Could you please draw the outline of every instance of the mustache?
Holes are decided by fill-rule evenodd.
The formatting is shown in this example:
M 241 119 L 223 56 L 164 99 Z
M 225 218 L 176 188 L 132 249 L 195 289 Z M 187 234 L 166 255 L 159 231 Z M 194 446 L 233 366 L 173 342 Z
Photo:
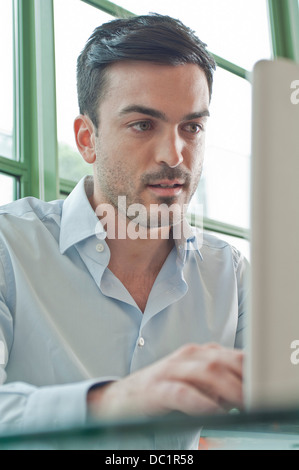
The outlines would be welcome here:
M 141 180 L 144 185 L 148 185 L 153 184 L 157 181 L 162 180 L 173 180 L 177 179 L 184 180 L 184 184 L 186 185 L 190 184 L 191 178 L 191 172 L 178 168 L 165 167 L 156 172 L 147 173 L 142 175 Z

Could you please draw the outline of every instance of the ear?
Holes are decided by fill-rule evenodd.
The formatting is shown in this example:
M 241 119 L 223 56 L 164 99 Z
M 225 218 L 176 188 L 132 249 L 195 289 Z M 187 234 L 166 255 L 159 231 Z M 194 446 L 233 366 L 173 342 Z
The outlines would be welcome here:
M 95 144 L 95 131 L 94 126 L 92 122 L 88 116 L 84 115 L 79 115 L 74 122 L 74 130 L 76 142 L 79 151 L 86 162 L 90 164 L 94 163 L 96 159 Z

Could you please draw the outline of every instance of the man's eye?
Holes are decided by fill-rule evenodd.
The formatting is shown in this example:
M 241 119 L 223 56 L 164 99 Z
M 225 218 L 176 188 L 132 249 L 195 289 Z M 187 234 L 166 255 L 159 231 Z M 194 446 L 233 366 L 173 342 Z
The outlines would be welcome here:
M 148 131 L 152 129 L 152 125 L 150 121 L 140 121 L 142 122 L 138 122 L 132 125 L 131 127 L 140 132 Z
M 195 123 L 189 123 L 191 124 L 186 124 L 184 127 L 184 129 L 188 132 L 192 134 L 197 134 L 203 130 L 203 126 L 199 124 Z

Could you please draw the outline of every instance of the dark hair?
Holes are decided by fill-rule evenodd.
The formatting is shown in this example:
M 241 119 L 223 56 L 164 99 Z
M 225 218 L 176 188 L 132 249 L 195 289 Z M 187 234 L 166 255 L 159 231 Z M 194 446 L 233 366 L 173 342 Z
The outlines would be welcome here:
M 216 68 L 214 58 L 206 51 L 206 46 L 194 33 L 191 29 L 187 27 L 180 21 L 167 16 L 156 14 L 151 14 L 144 16 L 138 16 L 126 19 L 119 19 L 108 22 L 95 29 L 78 58 L 77 65 L 77 88 L 80 113 L 88 115 L 96 127 L 98 127 L 98 109 L 99 101 L 103 94 L 106 82 L 106 76 L 105 72 L 108 66 L 116 62 L 132 60 L 141 61 L 147 61 L 159 64 L 179 65 L 188 64 L 197 64 L 205 73 L 209 87 L 210 99 L 212 93 L 213 73 Z

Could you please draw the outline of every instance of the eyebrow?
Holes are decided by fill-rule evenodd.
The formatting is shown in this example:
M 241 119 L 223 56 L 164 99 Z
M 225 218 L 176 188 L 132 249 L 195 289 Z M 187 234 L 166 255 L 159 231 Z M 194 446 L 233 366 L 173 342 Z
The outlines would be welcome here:
M 137 113 L 148 115 L 150 116 L 164 121 L 167 122 L 168 120 L 167 116 L 162 112 L 158 110 L 138 105 L 129 105 L 121 110 L 120 112 L 120 116 L 126 115 L 127 114 L 136 112 Z M 196 119 L 203 117 L 210 116 L 210 114 L 208 110 L 202 110 L 204 111 L 191 113 L 185 116 L 184 116 L 182 120 L 185 121 Z

